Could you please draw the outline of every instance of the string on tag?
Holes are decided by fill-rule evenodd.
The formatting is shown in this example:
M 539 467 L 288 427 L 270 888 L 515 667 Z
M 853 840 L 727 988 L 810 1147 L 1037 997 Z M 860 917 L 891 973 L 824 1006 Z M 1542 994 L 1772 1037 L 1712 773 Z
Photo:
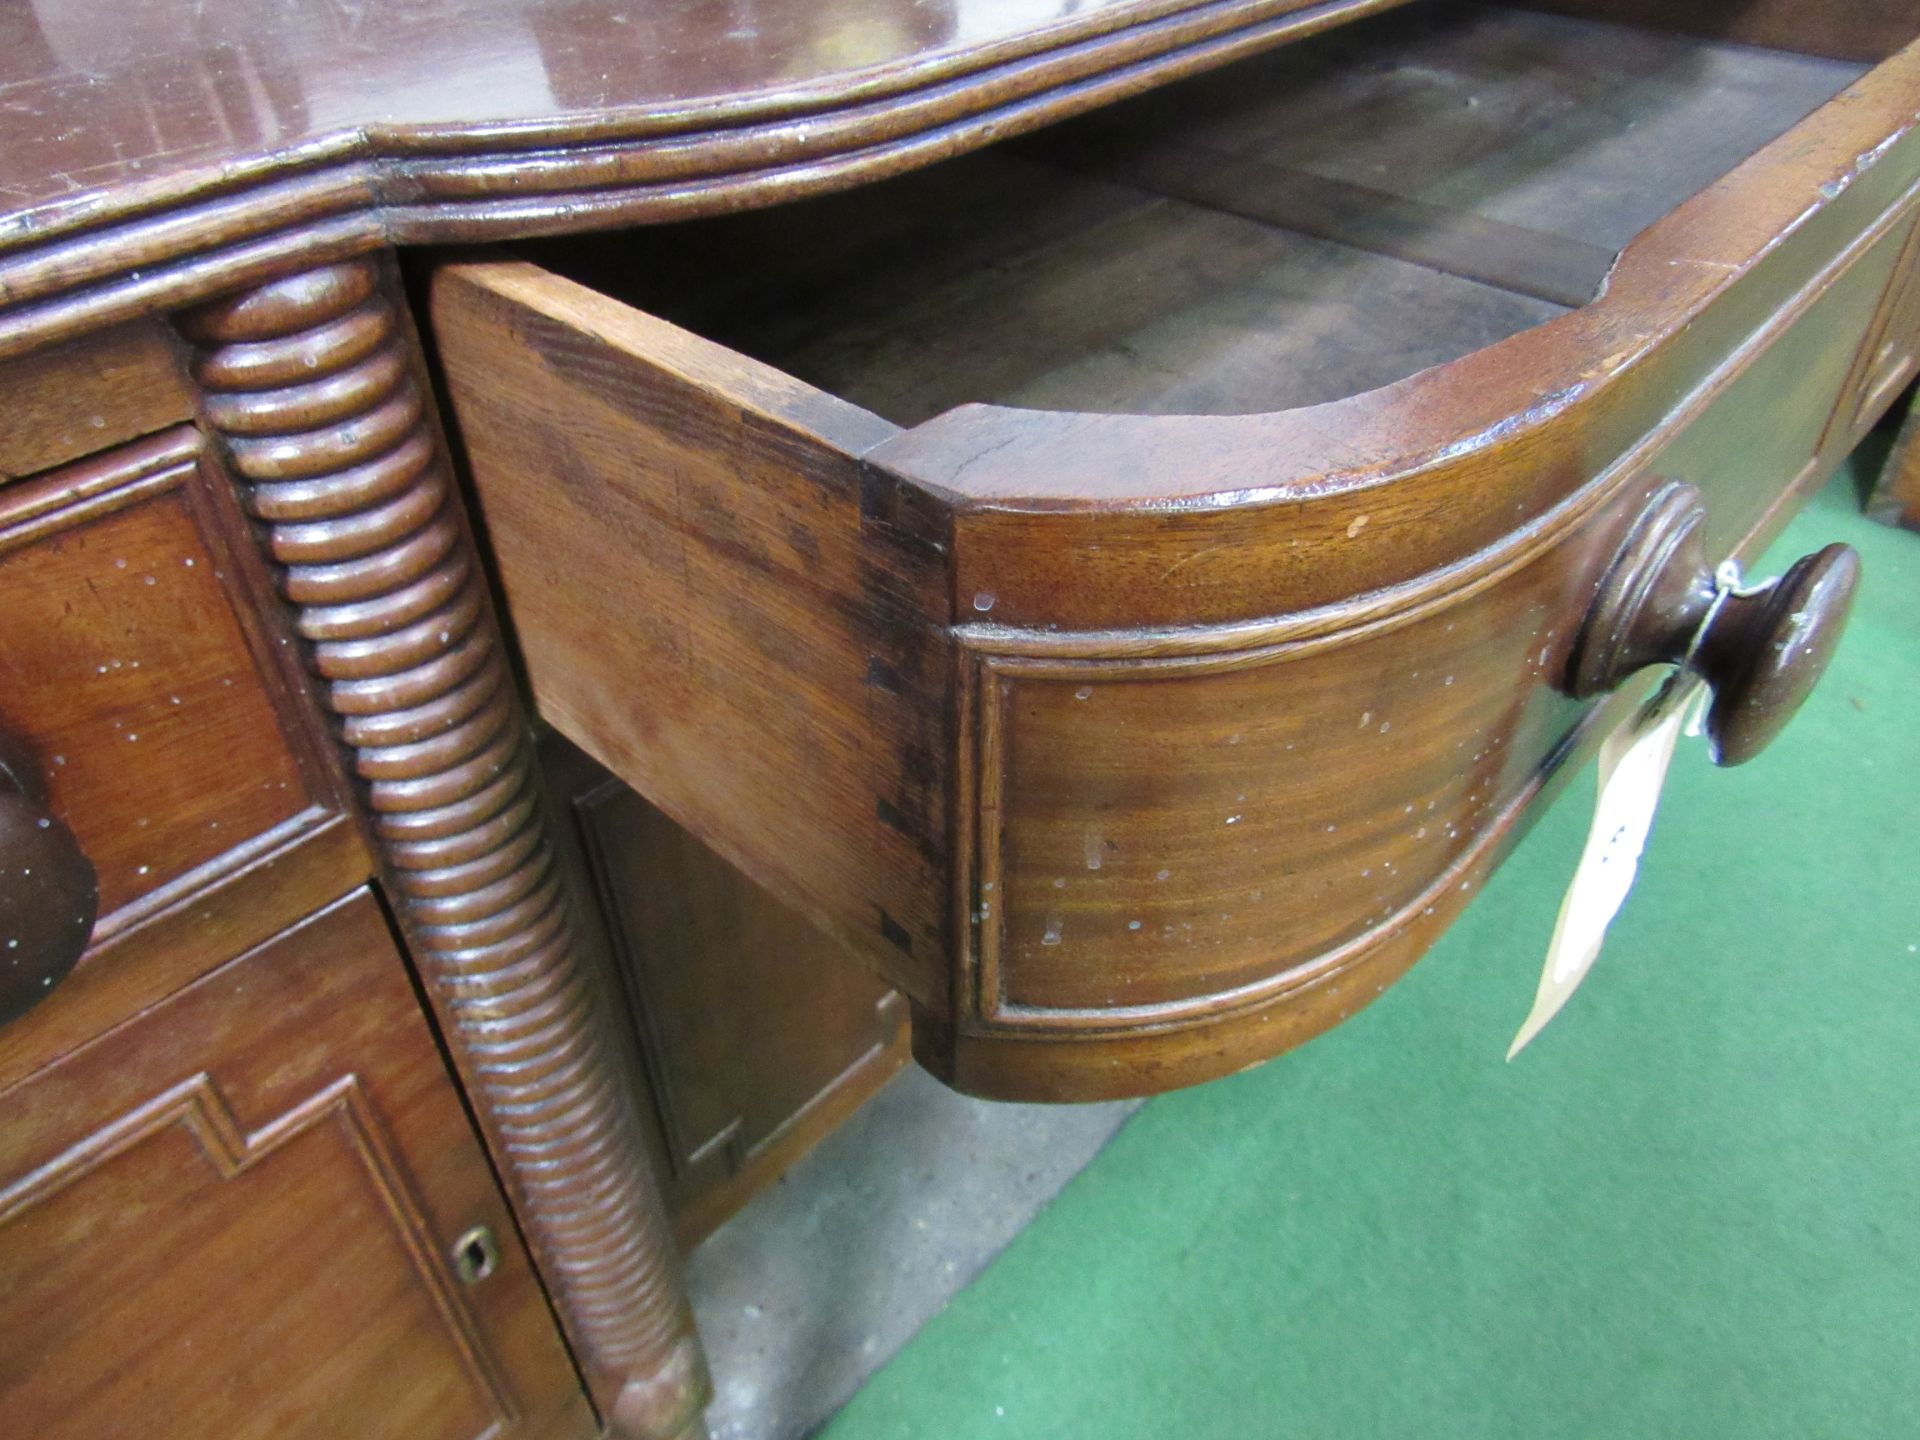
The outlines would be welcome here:
M 1745 584 L 1740 566 L 1736 560 L 1730 558 L 1721 562 L 1714 574 L 1714 593 L 1701 620 L 1694 630 L 1679 665 L 1680 669 L 1690 671 L 1708 633 L 1728 600 L 1735 598 L 1747 598 L 1761 593 L 1770 587 L 1771 581 L 1749 586 Z
M 1769 589 L 1772 582 L 1747 585 L 1737 560 L 1729 558 L 1720 563 L 1714 573 L 1714 593 L 1700 621 L 1693 631 L 1675 674 L 1668 682 L 1669 687 L 1677 684 L 1683 676 L 1699 674 L 1694 663 L 1709 632 L 1729 599 L 1751 597 Z M 1705 718 L 1712 698 L 1710 690 L 1702 687 L 1693 698 L 1683 725 L 1683 733 L 1691 739 L 1704 733 Z

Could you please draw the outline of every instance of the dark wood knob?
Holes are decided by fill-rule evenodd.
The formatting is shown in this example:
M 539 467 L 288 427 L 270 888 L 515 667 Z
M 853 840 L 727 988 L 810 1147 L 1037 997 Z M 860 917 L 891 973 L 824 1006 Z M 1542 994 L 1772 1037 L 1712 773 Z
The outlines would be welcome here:
M 1758 754 L 1784 727 L 1823 673 L 1845 623 L 1859 575 L 1858 555 L 1848 546 L 1835 544 L 1800 559 L 1778 578 L 1733 590 L 1723 589 L 1702 548 L 1704 505 L 1697 489 L 1672 482 L 1655 495 L 1612 558 L 1573 652 L 1569 687 L 1576 696 L 1591 697 L 1607 692 L 1650 664 L 1688 664 L 1709 683 L 1713 697 L 1706 724 L 1715 763 L 1734 766 Z
M 47 809 L 42 773 L 28 750 L 13 738 L 0 733 L 0 1024 L 10 1023 L 45 998 L 72 969 L 88 943 L 97 912 L 98 886 L 95 870 L 69 829 Z

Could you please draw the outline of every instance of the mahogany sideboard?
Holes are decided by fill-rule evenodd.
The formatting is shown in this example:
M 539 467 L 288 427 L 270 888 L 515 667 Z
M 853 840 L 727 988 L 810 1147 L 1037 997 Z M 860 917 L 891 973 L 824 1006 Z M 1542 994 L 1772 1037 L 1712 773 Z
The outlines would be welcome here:
M 1840 634 L 1858 565 L 1834 546 L 1771 578 L 1733 574 L 1908 388 L 1920 363 L 1920 5 L 1552 0 L 1514 8 L 1387 0 L 455 1 L 391 8 L 27 0 L 0 13 L 0 1318 L 0 1406 L 31 1435 L 695 1437 L 709 1384 L 675 1258 L 912 1054 L 949 1085 L 988 1097 L 1073 1101 L 1190 1085 L 1275 1056 L 1371 1003 L 1430 945 L 1553 790 L 1676 664 L 1710 681 L 1716 758 L 1745 763 L 1788 721 Z M 1904 448 L 1887 490 L 1912 497 Z

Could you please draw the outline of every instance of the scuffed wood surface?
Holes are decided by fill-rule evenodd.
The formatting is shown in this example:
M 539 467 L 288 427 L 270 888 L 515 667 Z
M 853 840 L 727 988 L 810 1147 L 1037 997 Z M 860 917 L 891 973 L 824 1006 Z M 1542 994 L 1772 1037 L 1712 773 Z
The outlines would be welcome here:
M 0 355 L 160 307 L 196 301 L 300 263 L 327 263 L 388 245 L 565 232 L 761 205 L 912 168 L 1403 0 L 745 0 L 725 5 L 679 0 L 633 6 L 602 0 L 442 0 L 403 6 L 213 3 L 124 6 L 82 1 L 10 6 L 0 16 Z

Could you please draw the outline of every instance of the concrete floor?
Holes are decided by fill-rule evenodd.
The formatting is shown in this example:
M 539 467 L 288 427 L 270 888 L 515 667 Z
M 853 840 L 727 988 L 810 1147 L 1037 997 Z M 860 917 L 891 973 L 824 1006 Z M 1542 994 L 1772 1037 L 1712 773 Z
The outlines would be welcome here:
M 962 1288 L 1094 1157 L 1139 1102 L 1060 1107 L 998 1104 L 961 1098 L 910 1065 L 850 1121 L 698 1248 L 689 1261 L 689 1285 L 715 1378 L 716 1398 L 708 1414 L 713 1440 L 800 1440 L 816 1431 L 874 1371 Z

